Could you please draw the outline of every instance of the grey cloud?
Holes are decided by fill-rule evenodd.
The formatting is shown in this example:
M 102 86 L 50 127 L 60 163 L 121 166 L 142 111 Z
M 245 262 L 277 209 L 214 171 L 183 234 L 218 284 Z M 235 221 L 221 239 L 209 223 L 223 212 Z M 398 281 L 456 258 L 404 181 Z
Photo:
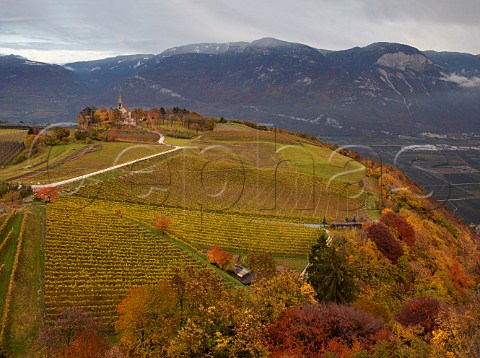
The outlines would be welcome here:
M 479 27 L 478 15 L 480 14 L 480 2 L 477 0 L 460 0 L 456 1 L 446 0 L 385 0 L 381 1 L 373 0 L 363 0 L 365 12 L 371 20 L 378 21 L 399 21 L 403 22 L 408 21 L 412 22 L 441 24 L 445 26 L 455 24 L 463 26 L 468 25 L 472 25 L 475 27 Z
M 480 0 L 462 0 L 455 2 L 443 0 L 409 0 L 403 1 L 347 0 L 343 1 L 331 0 L 242 0 L 139 0 L 135 1 L 87 0 L 0 0 L 2 4 L 0 16 L 0 46 L 13 49 L 49 50 L 86 50 L 119 53 L 159 53 L 168 48 L 198 42 L 216 42 L 249 41 L 268 36 L 290 41 L 306 43 L 311 46 L 336 50 L 357 46 L 364 46 L 376 41 L 388 41 L 403 42 L 422 49 L 452 50 L 480 53 L 480 28 L 476 18 L 480 11 Z
M 480 87 L 480 78 L 478 77 L 466 77 L 462 75 L 456 74 L 451 74 L 448 76 L 443 78 L 445 79 L 445 80 L 459 84 L 460 87 L 469 88 Z

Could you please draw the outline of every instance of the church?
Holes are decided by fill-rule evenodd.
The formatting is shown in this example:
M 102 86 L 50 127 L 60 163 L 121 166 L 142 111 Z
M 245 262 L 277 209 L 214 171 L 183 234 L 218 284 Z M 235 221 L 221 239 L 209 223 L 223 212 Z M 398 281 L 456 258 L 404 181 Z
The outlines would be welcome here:
M 131 111 L 127 110 L 129 109 L 123 106 L 123 104 L 121 94 L 118 99 L 118 105 L 117 109 L 119 110 L 121 116 L 120 123 L 122 124 L 131 125 L 135 125 L 135 121 L 132 117 L 131 115 Z

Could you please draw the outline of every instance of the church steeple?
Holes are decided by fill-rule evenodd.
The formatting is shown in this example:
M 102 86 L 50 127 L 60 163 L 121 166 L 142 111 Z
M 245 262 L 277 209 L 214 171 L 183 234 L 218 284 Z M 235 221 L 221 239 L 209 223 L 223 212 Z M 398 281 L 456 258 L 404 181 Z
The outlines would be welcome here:
M 118 109 L 122 109 L 123 106 L 122 101 L 121 94 L 118 99 Z

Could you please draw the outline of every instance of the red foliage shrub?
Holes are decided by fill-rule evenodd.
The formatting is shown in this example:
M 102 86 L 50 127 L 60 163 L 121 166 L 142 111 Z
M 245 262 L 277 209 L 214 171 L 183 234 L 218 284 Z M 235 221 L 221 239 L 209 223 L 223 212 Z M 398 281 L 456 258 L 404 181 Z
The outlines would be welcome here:
M 423 327 L 426 332 L 431 332 L 437 325 L 436 320 L 441 308 L 440 302 L 435 299 L 422 297 L 412 299 L 405 303 L 395 317 L 398 322 L 405 326 L 412 326 L 419 325 Z
M 370 349 L 378 339 L 387 339 L 387 333 L 380 320 L 369 315 L 363 311 L 353 307 L 336 304 L 323 305 L 314 303 L 299 307 L 288 308 L 276 325 L 271 326 L 269 332 L 270 348 L 274 356 L 319 356 L 319 353 L 331 352 L 342 356 L 359 350 Z
M 396 233 L 399 240 L 406 242 L 408 246 L 413 246 L 415 242 L 415 234 L 413 226 L 407 222 L 405 218 L 399 214 L 391 210 L 385 210 L 379 219 Z
M 225 270 L 229 269 L 232 264 L 232 255 L 229 253 L 220 249 L 217 245 L 215 245 L 209 250 L 208 257 L 208 262 L 214 264 L 216 264 L 220 269 Z
M 398 260 L 403 254 L 403 250 L 400 244 L 396 240 L 386 225 L 381 222 L 373 224 L 368 227 L 366 231 L 368 238 L 372 239 L 381 253 L 386 257 L 393 263 L 396 264 Z

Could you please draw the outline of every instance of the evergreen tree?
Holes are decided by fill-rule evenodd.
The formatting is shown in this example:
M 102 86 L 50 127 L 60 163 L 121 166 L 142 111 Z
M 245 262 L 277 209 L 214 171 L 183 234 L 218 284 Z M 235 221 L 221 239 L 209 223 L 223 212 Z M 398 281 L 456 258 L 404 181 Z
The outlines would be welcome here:
M 313 247 L 309 259 L 310 265 L 307 271 L 308 281 L 316 291 L 316 299 L 321 302 L 347 303 L 353 301 L 355 297 L 356 289 L 353 272 L 349 266 L 346 256 L 341 247 L 332 242 L 329 246 L 327 243 L 328 235 L 324 232 Z

